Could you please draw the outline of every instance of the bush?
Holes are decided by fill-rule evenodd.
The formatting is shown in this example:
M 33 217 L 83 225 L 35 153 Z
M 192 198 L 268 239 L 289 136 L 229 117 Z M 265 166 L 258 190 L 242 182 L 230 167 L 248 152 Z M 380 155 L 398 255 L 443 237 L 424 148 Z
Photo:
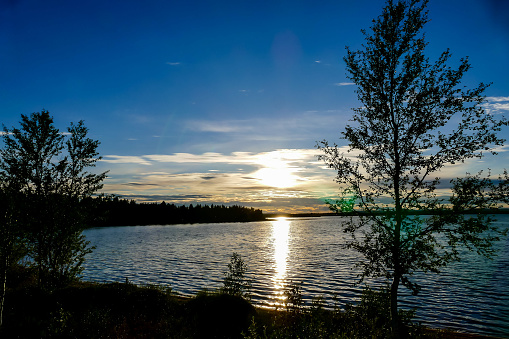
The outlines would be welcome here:
M 392 336 L 390 306 L 390 292 L 388 288 L 382 288 L 376 291 L 366 287 L 362 293 L 360 302 L 356 305 L 347 304 L 345 312 L 346 319 L 345 324 L 345 331 L 349 336 L 354 337 L 390 338 Z M 408 335 L 412 337 L 418 336 L 418 328 L 411 322 L 415 314 L 415 310 L 398 310 L 403 335 Z
M 190 322 L 191 333 L 193 338 L 240 338 L 242 332 L 247 331 L 252 317 L 256 314 L 255 308 L 246 300 L 240 296 L 221 293 L 201 293 L 186 304 L 186 315 Z
M 229 295 L 238 296 L 243 298 L 247 300 L 250 300 L 251 281 L 244 276 L 247 270 L 247 266 L 240 255 L 238 253 L 234 252 L 231 257 L 231 261 L 228 265 L 228 272 L 226 272 L 221 292 Z

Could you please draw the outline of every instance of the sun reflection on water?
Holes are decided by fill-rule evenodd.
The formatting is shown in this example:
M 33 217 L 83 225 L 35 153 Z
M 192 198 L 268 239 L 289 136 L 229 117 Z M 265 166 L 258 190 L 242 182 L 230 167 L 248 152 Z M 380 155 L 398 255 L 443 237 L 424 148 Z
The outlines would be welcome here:
M 275 274 L 273 278 L 274 285 L 276 296 L 276 304 L 281 304 L 284 299 L 285 299 L 284 294 L 285 281 L 287 274 L 287 262 L 289 251 L 290 229 L 291 221 L 284 217 L 280 217 L 272 221 L 272 241 L 274 249 Z

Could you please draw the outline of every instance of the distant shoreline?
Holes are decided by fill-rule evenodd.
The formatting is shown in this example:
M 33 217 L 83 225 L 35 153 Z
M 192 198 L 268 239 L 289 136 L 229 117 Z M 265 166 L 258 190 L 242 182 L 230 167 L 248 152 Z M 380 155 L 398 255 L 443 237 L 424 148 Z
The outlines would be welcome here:
M 329 212 L 305 213 L 263 213 L 265 218 L 273 218 L 282 217 L 299 218 L 317 217 L 330 216 L 364 216 L 369 215 L 369 213 L 360 211 L 354 211 L 352 212 L 339 213 Z M 473 210 L 465 211 L 460 214 L 509 214 L 509 209 L 491 209 L 487 210 Z M 412 215 L 437 215 L 450 213 L 452 211 L 445 210 L 443 211 L 408 211 L 407 214 Z M 372 214 L 379 215 L 383 215 L 383 212 L 374 213 Z
M 130 222 L 123 220 L 125 223 L 119 222 L 121 221 L 113 217 L 111 225 L 104 221 L 100 223 L 95 223 L 86 228 L 105 227 L 143 226 L 156 225 L 168 225 L 191 224 L 220 223 L 245 222 L 252 222 L 265 221 L 271 219 L 283 217 L 288 218 L 311 218 L 336 216 L 340 217 L 349 216 L 367 216 L 368 212 L 354 211 L 352 212 L 339 213 L 329 212 L 305 213 L 257 213 L 253 215 L 243 216 L 240 218 L 230 218 L 228 217 L 219 219 L 214 217 L 201 219 L 195 218 L 185 218 L 171 222 L 164 222 L 153 220 L 148 220 L 145 222 L 143 217 L 129 220 Z M 494 209 L 492 210 L 477 210 L 465 211 L 461 214 L 496 214 L 509 214 L 509 209 Z M 444 210 L 446 211 L 409 211 L 408 215 L 434 215 L 451 213 L 451 211 Z M 384 215 L 380 212 L 375 215 Z

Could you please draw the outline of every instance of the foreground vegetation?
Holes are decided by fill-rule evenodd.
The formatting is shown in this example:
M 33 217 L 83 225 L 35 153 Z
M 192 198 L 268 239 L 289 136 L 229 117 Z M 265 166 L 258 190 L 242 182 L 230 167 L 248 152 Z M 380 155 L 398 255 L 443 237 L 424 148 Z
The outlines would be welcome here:
M 92 215 L 87 203 L 96 192 L 101 189 L 107 172 L 97 174 L 90 172 L 101 158 L 98 152 L 99 141 L 88 138 L 88 129 L 83 122 L 71 123 L 65 132 L 56 127 L 48 111 L 43 111 L 21 116 L 19 127 L 8 128 L 4 125 L 0 138 L 2 145 L 0 149 L 0 327 L 2 327 L 8 268 L 23 260 L 29 260 L 37 270 L 36 278 L 38 287 L 49 291 L 66 286 L 82 272 L 85 257 L 92 249 L 82 232 Z
M 14 266 L 10 272 L 9 287 L 7 292 L 4 325 L 0 330 L 0 338 L 250 338 L 390 338 L 390 306 L 388 294 L 366 290 L 357 305 L 349 305 L 343 310 L 337 305 L 332 309 L 325 309 L 322 299 L 315 299 L 311 305 L 303 306 L 299 285 L 291 285 L 286 292 L 286 303 L 279 310 L 256 308 L 246 299 L 249 286 L 245 284 L 244 269 L 229 265 L 230 272 L 225 275 L 225 286 L 218 292 L 201 292 L 191 298 L 178 297 L 170 288 L 152 285 L 138 286 L 127 281 L 123 283 L 106 283 L 76 282 L 66 287 L 50 291 L 39 288 L 30 269 Z M 430 330 L 411 322 L 411 312 L 402 313 L 409 338 L 469 338 L 457 333 Z M 232 264 L 243 262 L 232 260 Z

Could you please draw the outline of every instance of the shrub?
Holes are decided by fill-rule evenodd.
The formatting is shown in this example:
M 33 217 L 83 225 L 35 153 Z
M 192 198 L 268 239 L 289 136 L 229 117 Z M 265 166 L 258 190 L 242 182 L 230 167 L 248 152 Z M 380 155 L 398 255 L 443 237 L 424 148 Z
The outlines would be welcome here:
M 390 300 L 390 290 L 387 288 L 381 288 L 377 291 L 371 289 L 367 286 L 362 293 L 360 301 L 357 305 L 346 304 L 345 317 L 346 315 L 345 328 L 347 334 L 354 337 L 390 338 L 392 336 L 391 323 Z M 401 329 L 409 335 L 413 331 L 412 337 L 416 336 L 417 327 L 413 326 L 412 319 L 415 314 L 415 310 L 399 310 L 399 319 L 401 323 Z
M 228 272 L 226 272 L 221 292 L 226 294 L 235 296 L 239 296 L 247 300 L 250 300 L 251 281 L 244 276 L 247 270 L 247 266 L 240 255 L 238 253 L 234 252 L 231 257 L 231 261 L 228 265 Z

